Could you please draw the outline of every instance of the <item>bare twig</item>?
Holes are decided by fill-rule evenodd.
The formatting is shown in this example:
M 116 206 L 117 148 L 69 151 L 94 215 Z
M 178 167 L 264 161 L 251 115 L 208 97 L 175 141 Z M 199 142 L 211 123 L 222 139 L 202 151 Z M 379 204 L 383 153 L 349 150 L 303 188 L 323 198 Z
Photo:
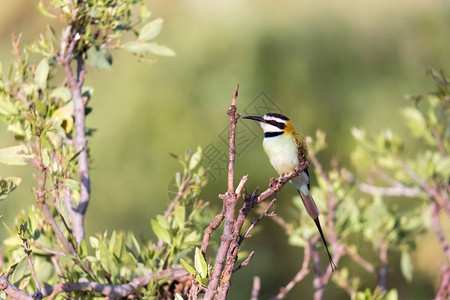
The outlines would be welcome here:
M 312 261 L 314 276 L 313 283 L 314 291 L 314 300 L 321 300 L 321 291 L 323 291 L 324 287 L 322 284 L 321 275 L 322 277 L 320 263 L 320 258 L 317 250 L 315 246 L 315 243 L 311 243 L 311 251 Z
M 403 185 L 397 186 L 386 187 L 382 187 L 371 185 L 364 183 L 360 183 L 359 185 L 358 183 L 358 188 L 363 192 L 370 195 L 388 196 L 392 196 L 396 197 L 400 196 L 407 197 L 414 197 L 418 196 L 421 192 L 419 189 L 415 188 L 410 188 Z
M 240 245 L 244 239 L 248 237 L 251 231 L 256 225 L 257 223 L 261 221 L 264 217 L 269 215 L 269 213 L 268 213 L 270 209 L 276 201 L 276 198 L 275 198 L 273 199 L 272 199 L 264 211 L 257 219 L 253 221 L 243 236 L 242 235 L 239 241 L 238 241 Z
M 24 251 L 27 257 L 28 264 L 32 275 L 33 280 L 34 280 L 37 291 L 36 296 L 37 294 L 37 298 L 41 299 L 42 297 L 41 292 L 41 288 L 38 280 L 36 274 L 35 269 L 32 262 L 31 257 L 32 250 L 29 248 L 28 240 L 23 237 L 21 237 L 23 244 Z
M 432 214 L 432 218 L 434 230 L 438 238 L 440 244 L 446 256 L 448 262 L 450 263 L 450 248 L 448 243 L 443 232 L 439 219 L 439 216 L 440 208 L 435 202 L 431 203 Z
M 216 293 L 219 283 L 226 258 L 233 236 L 235 207 L 237 200 L 237 196 L 234 190 L 234 171 L 235 155 L 236 151 L 235 146 L 235 129 L 237 121 L 236 112 L 236 102 L 238 94 L 239 85 L 237 85 L 233 94 L 232 103 L 227 112 L 230 121 L 229 136 L 229 153 L 228 176 L 227 192 L 223 200 L 225 204 L 225 210 L 224 214 L 225 220 L 225 224 L 220 246 L 217 253 L 213 273 L 204 298 L 206 300 L 212 300 Z
M 386 291 L 387 289 L 387 265 L 388 261 L 387 254 L 387 245 L 384 241 L 380 241 L 379 246 L 379 256 L 381 264 L 380 269 L 379 278 L 379 282 L 380 290 L 382 291 Z
M 343 245 L 346 254 L 350 256 L 351 258 L 368 272 L 370 273 L 374 273 L 375 271 L 375 267 L 371 263 L 367 261 L 356 252 L 347 245 Z
M 243 267 L 248 265 L 248 264 L 252 258 L 254 254 L 254 251 L 252 251 L 244 261 L 235 268 L 233 269 L 233 273 L 237 271 Z
M 203 255 L 207 254 L 206 253 L 206 250 L 209 243 L 210 237 L 213 231 L 217 229 L 220 225 L 224 218 L 225 208 L 225 204 L 224 202 L 222 210 L 219 214 L 215 216 L 215 218 L 208 226 L 204 231 L 204 233 L 201 248 L 200 248 Z
M 442 266 L 442 275 L 441 280 L 437 294 L 434 300 L 443 300 L 447 299 L 450 295 L 450 267 L 449 267 L 444 264 Z
M 253 285 L 251 295 L 251 300 L 258 300 L 260 288 L 261 286 L 261 282 L 260 277 L 256 276 L 253 279 Z
M 308 266 L 309 262 L 311 259 L 311 245 L 310 241 L 306 241 L 305 243 L 304 252 L 304 256 L 302 266 L 298 273 L 295 276 L 286 286 L 280 289 L 280 292 L 271 300 L 277 300 L 284 299 L 286 296 L 296 284 L 302 280 L 308 275 L 309 271 Z

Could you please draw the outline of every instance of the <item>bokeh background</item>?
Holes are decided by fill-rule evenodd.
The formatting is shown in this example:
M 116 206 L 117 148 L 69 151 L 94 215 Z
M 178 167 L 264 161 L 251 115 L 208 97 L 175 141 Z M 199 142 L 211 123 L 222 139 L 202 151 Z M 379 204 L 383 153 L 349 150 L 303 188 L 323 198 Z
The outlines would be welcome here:
M 326 166 L 332 156 L 337 155 L 342 164 L 349 164 L 349 153 L 355 144 L 350 133 L 351 126 L 364 127 L 373 133 L 388 127 L 404 132 L 400 109 L 407 105 L 404 94 L 416 94 L 433 89 L 433 82 L 425 76 L 424 68 L 431 67 L 450 71 L 450 3 L 444 0 L 354 1 L 343 0 L 317 1 L 206 1 L 154 1 L 148 2 L 153 17 L 165 18 L 164 28 L 157 41 L 172 48 L 178 55 L 172 58 L 160 58 L 153 64 L 141 62 L 127 52 L 115 51 L 112 71 L 89 69 L 86 84 L 95 88 L 91 104 L 93 111 L 88 118 L 88 125 L 97 130 L 89 143 L 92 160 L 92 199 L 87 215 L 87 233 L 92 234 L 114 229 L 132 231 L 144 238 L 152 238 L 149 220 L 157 214 L 163 213 L 169 201 L 170 182 L 179 165 L 168 153 L 182 154 L 187 150 L 213 144 L 226 151 L 220 137 L 228 123 L 226 114 L 236 82 L 241 84 L 237 110 L 250 106 L 262 93 L 294 122 L 296 129 L 304 135 L 313 135 L 317 128 L 327 132 L 329 148 L 318 157 Z M 249 299 L 253 275 L 260 275 L 262 280 L 261 300 L 272 296 L 293 277 L 300 267 L 302 255 L 298 248 L 289 247 L 282 231 L 265 219 L 260 225 L 260 232 L 245 243 L 245 249 L 257 251 L 251 264 L 235 275 L 229 299 Z M 413 253 L 415 271 L 413 283 L 407 286 L 399 271 L 399 263 L 397 253 L 390 253 L 388 285 L 398 287 L 400 299 L 431 299 L 437 287 L 440 261 L 434 235 L 427 235 L 421 238 L 418 249 Z M 12 61 L 11 35 L 23 32 L 22 43 L 31 42 L 49 21 L 36 11 L 37 1 L 23 0 L 0 0 L 0 59 L 6 71 Z M 261 147 L 262 134 L 244 149 L 238 149 L 236 175 L 250 174 L 248 189 L 266 185 L 269 177 L 275 175 Z M 23 176 L 23 182 L 8 200 L 0 202 L 1 220 L 11 226 L 18 210 L 33 203 L 31 168 L 8 167 L 0 165 L 0 176 Z M 222 204 L 216 195 L 226 190 L 225 169 L 217 172 L 203 192 L 203 198 L 218 207 Z M 309 298 L 312 280 L 310 276 L 294 288 L 287 299 Z M 295 195 L 294 189 L 288 187 L 279 195 L 278 214 L 288 216 L 290 199 Z M 0 126 L 0 147 L 12 146 L 15 142 L 2 122 Z M 346 294 L 330 285 L 325 294 L 326 299 L 347 299 Z M 374 287 L 377 282 L 373 279 L 363 277 L 363 284 Z M 0 241 L 7 235 L 0 227 Z M 62 24 L 50 20 L 56 28 Z

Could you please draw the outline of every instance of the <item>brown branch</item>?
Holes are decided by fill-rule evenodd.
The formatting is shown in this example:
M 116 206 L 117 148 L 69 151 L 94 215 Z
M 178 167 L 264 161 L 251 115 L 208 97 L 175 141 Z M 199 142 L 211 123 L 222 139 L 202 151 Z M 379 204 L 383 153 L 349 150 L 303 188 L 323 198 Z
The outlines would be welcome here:
M 387 289 L 387 265 L 388 261 L 387 252 L 387 245 L 384 241 L 380 241 L 379 246 L 379 256 L 381 264 L 379 276 L 379 279 L 380 291 L 386 291 Z
M 450 295 L 450 267 L 449 267 L 444 264 L 442 266 L 442 276 L 437 294 L 434 300 L 443 300 L 447 299 Z
M 251 295 L 251 300 L 258 300 L 259 293 L 261 286 L 261 282 L 260 277 L 256 276 L 253 279 L 253 285 Z
M 433 126 L 429 126 L 429 128 L 435 140 L 437 147 L 439 150 L 442 157 L 447 157 L 447 152 L 445 148 L 444 144 L 440 135 L 437 129 Z
M 314 276 L 313 283 L 314 291 L 314 300 L 321 300 L 321 292 L 323 292 L 324 288 L 322 284 L 321 275 L 320 258 L 318 252 L 316 248 L 315 243 L 311 243 L 311 251 L 312 261 Z
M 41 299 L 42 298 L 41 289 L 39 282 L 36 275 L 35 269 L 32 262 L 31 258 L 31 254 L 32 252 L 29 246 L 27 239 L 21 236 L 21 237 L 23 244 L 24 251 L 27 257 L 27 261 L 32 275 L 33 280 L 37 289 L 36 296 L 37 299 Z
M 240 245 L 244 239 L 249 237 L 250 231 L 255 227 L 257 223 L 261 221 L 265 216 L 269 216 L 269 213 L 268 213 L 270 209 L 276 201 L 276 198 L 272 199 L 272 200 L 264 211 L 257 219 L 253 221 L 243 236 L 242 235 L 238 242 Z
M 438 238 L 440 244 L 446 256 L 448 262 L 450 263 L 450 248 L 448 243 L 443 232 L 439 219 L 439 216 L 440 208 L 435 202 L 431 203 L 432 214 L 432 218 L 434 230 Z
M 224 218 L 225 208 L 225 204 L 224 202 L 222 210 L 219 214 L 215 216 L 215 218 L 208 226 L 204 231 L 203 239 L 202 241 L 201 248 L 200 248 L 203 255 L 206 255 L 206 250 L 210 240 L 210 236 L 212 235 L 213 231 L 217 229 L 220 225 L 222 222 Z
M 237 271 L 243 267 L 248 265 L 248 264 L 253 257 L 254 253 L 254 251 L 252 251 L 244 261 L 235 268 L 233 269 L 233 273 Z
M 85 121 L 85 109 L 86 101 L 82 96 L 82 88 L 86 71 L 85 67 L 84 60 L 81 54 L 77 54 L 77 75 L 75 76 L 71 66 L 72 57 L 74 53 L 74 50 L 81 37 L 79 32 L 77 32 L 74 25 L 77 20 L 78 10 L 74 9 L 72 13 L 72 18 L 70 23 L 66 28 L 61 41 L 61 52 L 57 59 L 63 68 L 71 93 L 74 107 L 75 127 L 75 135 L 73 140 L 73 144 L 76 152 L 80 152 L 77 158 L 78 162 L 78 172 L 80 176 L 81 185 L 80 192 L 80 200 L 77 208 L 72 216 L 73 234 L 78 245 L 85 236 L 84 225 L 84 219 L 90 198 L 91 188 L 89 166 L 89 160 L 88 156 Z
M 370 273 L 374 273 L 375 271 L 375 267 L 371 263 L 367 261 L 362 257 L 355 251 L 349 247 L 350 246 L 344 244 L 343 246 L 345 250 L 345 253 L 368 272 Z
M 233 95 L 231 105 L 227 112 L 230 121 L 229 136 L 229 153 L 228 176 L 227 192 L 224 197 L 225 213 L 224 211 L 225 224 L 219 248 L 216 257 L 213 273 L 204 298 L 206 300 L 212 300 L 215 296 L 227 255 L 233 236 L 234 218 L 236 202 L 237 202 L 237 196 L 234 190 L 234 171 L 235 155 L 236 151 L 235 146 L 235 129 L 238 118 L 236 115 L 236 102 L 238 94 L 239 85 L 236 85 Z
M 54 285 L 47 285 L 42 288 L 41 291 L 43 297 L 53 297 L 60 293 L 79 292 L 98 293 L 108 297 L 110 299 L 121 298 L 136 294 L 137 288 L 146 287 L 151 280 L 156 277 L 157 280 L 168 279 L 183 282 L 189 279 L 190 275 L 182 268 L 175 268 L 173 269 L 167 269 L 162 271 L 154 272 L 148 274 L 134 279 L 127 283 L 118 285 L 103 284 L 101 283 L 88 281 L 72 282 L 59 283 Z M 19 289 L 9 282 L 7 276 L 0 276 L 0 289 L 8 295 L 15 299 L 36 299 L 36 294 L 31 295 Z
M 277 300 L 284 299 L 286 296 L 292 289 L 295 285 L 308 275 L 309 271 L 308 266 L 309 262 L 311 259 L 311 245 L 310 241 L 306 241 L 305 243 L 304 252 L 304 256 L 302 266 L 298 273 L 295 276 L 286 286 L 280 289 L 280 292 L 271 300 Z
M 363 192 L 370 195 L 388 196 L 401 197 L 399 196 L 406 197 L 414 197 L 418 196 L 421 192 L 419 189 L 415 188 L 410 188 L 403 185 L 387 187 L 381 187 L 367 184 L 362 182 L 358 184 L 358 188 Z

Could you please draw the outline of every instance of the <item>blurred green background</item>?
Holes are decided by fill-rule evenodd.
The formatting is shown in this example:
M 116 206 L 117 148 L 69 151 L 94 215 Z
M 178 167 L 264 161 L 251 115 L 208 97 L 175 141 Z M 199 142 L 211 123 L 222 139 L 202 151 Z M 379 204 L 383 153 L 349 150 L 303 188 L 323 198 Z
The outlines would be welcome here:
M 352 126 L 364 127 L 373 132 L 389 127 L 404 132 L 400 109 L 406 105 L 404 94 L 418 94 L 433 88 L 433 83 L 423 74 L 426 66 L 449 71 L 450 45 L 450 4 L 446 1 L 390 0 L 372 1 L 213 1 L 199 0 L 195 1 L 152 1 L 148 3 L 153 17 L 162 17 L 166 22 L 157 41 L 172 48 L 178 55 L 173 58 L 161 58 L 154 64 L 142 63 L 126 52 L 115 51 L 112 71 L 89 69 L 86 84 L 95 88 L 91 104 L 93 111 L 88 118 L 88 126 L 98 129 L 89 143 L 92 160 L 92 198 L 87 215 L 87 234 L 113 229 L 132 230 L 140 237 L 152 237 L 149 220 L 167 207 L 169 184 L 179 165 L 168 153 L 182 153 L 198 146 L 214 145 L 226 152 L 226 146 L 220 139 L 228 123 L 226 114 L 236 82 L 241 85 L 237 111 L 253 106 L 262 94 L 292 119 L 297 130 L 304 135 L 314 135 L 316 128 L 327 132 L 329 148 L 318 157 L 326 166 L 332 155 L 338 155 L 343 164 L 347 164 L 354 142 L 349 131 Z M 262 280 L 261 300 L 272 296 L 293 277 L 300 267 L 302 254 L 299 249 L 288 246 L 284 233 L 268 219 L 260 223 L 262 230 L 246 242 L 244 249 L 257 251 L 250 265 L 237 273 L 233 280 L 230 299 L 249 299 L 253 275 L 260 275 Z M 433 235 L 425 235 L 414 255 L 415 276 L 412 284 L 408 286 L 400 274 L 398 256 L 391 252 L 388 274 L 389 287 L 398 286 L 400 299 L 430 299 L 438 283 L 439 260 L 435 251 L 437 242 Z M 12 60 L 11 35 L 23 32 L 22 43 L 32 42 L 50 20 L 58 29 L 61 24 L 43 17 L 36 10 L 37 1 L 21 0 L 1 0 L 0 21 L 0 58 L 6 71 Z M 236 175 L 250 174 L 248 189 L 266 186 L 269 177 L 276 175 L 261 148 L 262 134 L 254 123 L 249 128 L 260 135 L 245 148 L 238 149 Z M 11 226 L 18 210 L 33 203 L 31 168 L 6 167 L 1 165 L 0 176 L 21 176 L 24 181 L 10 198 L 0 203 L 1 220 Z M 226 190 L 225 169 L 218 168 L 202 196 L 218 207 L 222 204 L 216 195 Z M 288 186 L 278 197 L 277 214 L 290 218 L 288 203 L 296 191 Z M 289 294 L 288 299 L 298 299 L 300 295 L 310 295 L 312 277 L 308 277 Z M 0 128 L 0 148 L 16 144 L 2 122 Z M 325 294 L 326 299 L 349 298 L 331 283 Z M 376 280 L 363 277 L 363 284 L 374 287 Z M 5 230 L 0 228 L 0 240 L 6 236 Z

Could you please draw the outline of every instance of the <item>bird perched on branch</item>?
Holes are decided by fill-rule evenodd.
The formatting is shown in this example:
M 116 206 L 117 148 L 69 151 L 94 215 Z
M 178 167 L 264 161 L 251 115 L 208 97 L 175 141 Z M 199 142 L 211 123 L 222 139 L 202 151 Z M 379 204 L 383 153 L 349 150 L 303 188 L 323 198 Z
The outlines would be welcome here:
M 245 116 L 244 119 L 248 119 L 258 121 L 264 133 L 263 147 L 272 165 L 279 174 L 292 171 L 302 161 L 307 159 L 307 148 L 304 138 L 295 131 L 291 122 L 286 116 L 276 113 L 266 113 L 263 117 L 255 116 Z M 329 251 L 327 242 L 324 236 L 319 219 L 319 211 L 310 192 L 310 181 L 308 169 L 306 169 L 300 175 L 290 180 L 290 183 L 294 185 L 298 191 L 305 207 L 310 217 L 314 220 L 326 249 L 333 272 L 336 268 Z

